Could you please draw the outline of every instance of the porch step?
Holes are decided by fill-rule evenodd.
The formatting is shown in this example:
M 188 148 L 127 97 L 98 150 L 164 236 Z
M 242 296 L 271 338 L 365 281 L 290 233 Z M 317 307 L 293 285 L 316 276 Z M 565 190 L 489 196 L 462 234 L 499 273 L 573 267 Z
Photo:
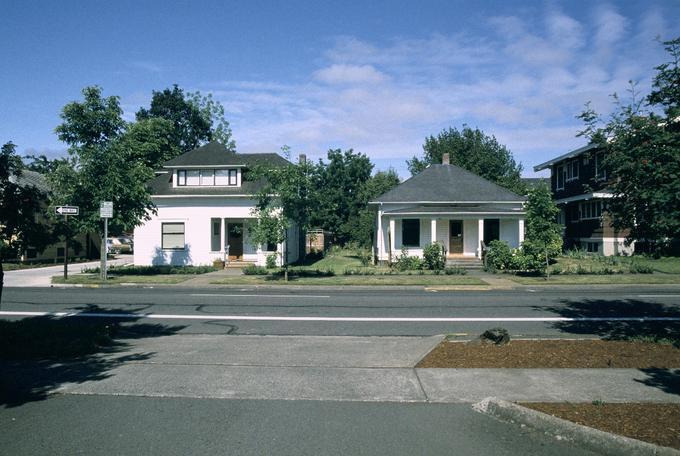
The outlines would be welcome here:
M 459 258 L 448 258 L 446 261 L 446 267 L 456 267 L 468 269 L 483 269 L 483 264 L 481 260 L 475 257 L 465 258 L 461 257 Z
M 225 268 L 242 268 L 251 265 L 255 265 L 255 261 L 235 260 L 231 260 L 226 264 Z

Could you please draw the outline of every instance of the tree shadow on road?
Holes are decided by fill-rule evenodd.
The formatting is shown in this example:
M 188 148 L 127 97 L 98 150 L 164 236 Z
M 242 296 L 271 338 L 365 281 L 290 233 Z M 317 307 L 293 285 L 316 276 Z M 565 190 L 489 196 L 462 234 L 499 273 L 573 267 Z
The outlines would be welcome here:
M 128 349 L 130 345 L 126 340 L 173 335 L 185 327 L 158 324 L 138 323 L 139 317 L 117 318 L 89 318 L 75 315 L 67 317 L 35 317 L 14 321 L 0 320 L 0 406 L 13 407 L 32 401 L 43 400 L 63 384 L 102 380 L 109 377 L 112 369 L 126 362 L 144 360 L 153 357 L 154 353 L 117 354 Z M 104 314 L 121 312 L 89 306 L 82 312 Z
M 585 335 L 595 335 L 607 340 L 638 340 L 670 342 L 680 347 L 680 321 L 647 321 L 642 319 L 654 317 L 659 318 L 680 318 L 680 308 L 662 304 L 631 299 L 598 299 L 568 300 L 564 299 L 558 305 L 550 307 L 534 307 L 539 311 L 549 311 L 561 317 L 580 319 L 603 318 L 603 320 L 578 321 L 559 321 L 552 324 L 554 328 L 566 333 Z M 641 320 L 615 320 L 620 317 L 633 318 L 638 318 Z
M 582 335 L 594 335 L 606 340 L 633 340 L 656 343 L 672 344 L 676 350 L 680 348 L 680 321 L 650 321 L 645 318 L 680 318 L 680 309 L 676 306 L 631 299 L 586 299 L 584 300 L 562 300 L 560 305 L 549 307 L 536 307 L 535 310 L 543 311 L 547 310 L 563 317 L 579 319 L 602 318 L 604 320 L 588 321 L 559 321 L 552 324 L 554 328 L 566 333 Z M 639 369 L 647 375 L 646 379 L 637 381 L 646 385 L 658 388 L 671 394 L 680 394 L 680 369 L 653 369 Z M 622 317 L 641 319 L 639 320 L 615 320 Z

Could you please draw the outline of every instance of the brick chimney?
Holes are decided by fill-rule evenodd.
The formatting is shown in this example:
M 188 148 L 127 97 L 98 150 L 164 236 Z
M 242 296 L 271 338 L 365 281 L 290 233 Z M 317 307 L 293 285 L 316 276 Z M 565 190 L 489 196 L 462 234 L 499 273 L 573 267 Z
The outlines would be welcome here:
M 303 165 L 306 164 L 306 155 L 304 154 L 300 154 L 299 157 L 299 164 Z
M 442 158 L 442 164 L 444 165 L 448 165 L 450 164 L 449 159 L 449 153 L 443 153 Z

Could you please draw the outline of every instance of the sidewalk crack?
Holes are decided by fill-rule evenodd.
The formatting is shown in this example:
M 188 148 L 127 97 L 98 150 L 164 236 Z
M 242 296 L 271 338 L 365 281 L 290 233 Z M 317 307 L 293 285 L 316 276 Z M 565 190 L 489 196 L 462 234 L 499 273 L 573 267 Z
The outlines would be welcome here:
M 417 380 L 420 389 L 425 399 L 425 402 L 429 404 L 430 400 L 422 384 L 421 380 L 419 376 L 416 368 L 413 368 L 413 371 Z

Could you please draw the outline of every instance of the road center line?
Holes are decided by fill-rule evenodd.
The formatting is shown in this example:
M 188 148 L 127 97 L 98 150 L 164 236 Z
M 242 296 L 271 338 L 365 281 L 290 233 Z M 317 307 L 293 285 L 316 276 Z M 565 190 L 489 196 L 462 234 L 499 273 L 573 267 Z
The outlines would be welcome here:
M 265 297 L 282 298 L 330 298 L 330 295 L 287 295 L 265 294 L 260 295 L 246 294 L 191 294 L 191 296 L 206 297 L 240 297 L 261 298 Z
M 83 312 L 42 312 L 20 311 L 0 311 L 0 316 L 29 317 L 39 317 L 43 316 L 58 317 L 64 317 L 142 319 L 199 320 L 210 321 L 221 320 L 260 321 L 288 321 L 311 322 L 369 322 L 373 323 L 396 322 L 423 322 L 427 323 L 434 322 L 591 322 L 614 321 L 645 322 L 653 321 L 666 322 L 680 321 L 680 317 L 315 317 L 232 315 L 161 314 L 109 313 Z

